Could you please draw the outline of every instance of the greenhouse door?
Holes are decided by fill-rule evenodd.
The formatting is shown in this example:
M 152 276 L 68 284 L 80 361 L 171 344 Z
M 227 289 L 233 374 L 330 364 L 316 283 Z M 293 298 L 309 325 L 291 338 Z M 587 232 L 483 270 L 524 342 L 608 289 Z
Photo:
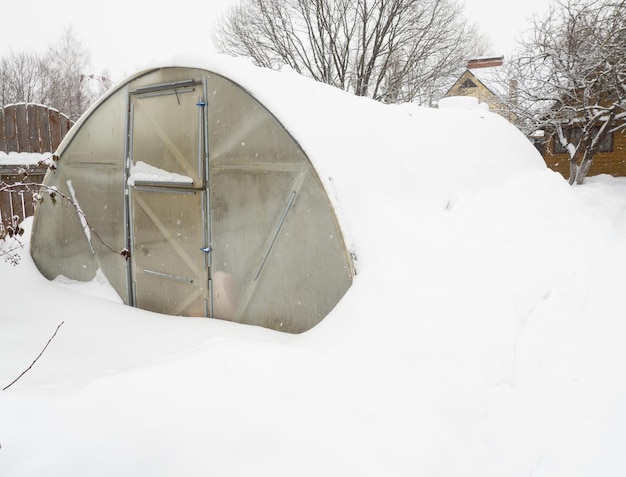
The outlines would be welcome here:
M 130 258 L 129 263 L 129 288 L 132 304 L 141 308 L 172 315 L 197 316 L 211 316 L 209 272 L 210 262 L 207 180 L 206 175 L 205 104 L 202 81 L 188 80 L 174 83 L 144 86 L 133 91 L 129 95 L 128 146 L 129 151 L 127 208 Z

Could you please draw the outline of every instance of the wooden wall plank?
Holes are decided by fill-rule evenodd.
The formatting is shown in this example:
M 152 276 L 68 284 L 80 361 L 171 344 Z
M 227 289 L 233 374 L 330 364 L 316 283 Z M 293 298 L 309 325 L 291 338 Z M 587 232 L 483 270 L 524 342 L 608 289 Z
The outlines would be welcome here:
M 39 121 L 39 117 L 37 112 L 40 106 L 33 104 L 28 104 L 27 107 L 28 129 L 30 140 L 31 152 L 41 153 L 45 151 L 42 148 L 41 134 L 40 129 Z
M 58 146 L 62 138 L 61 131 L 61 116 L 59 112 L 50 108 L 48 116 L 49 120 L 50 137 L 51 145 L 51 150 L 54 151 Z
M 48 108 L 38 108 L 37 112 L 38 116 L 38 121 L 40 129 L 40 133 L 42 152 L 52 152 L 53 150 L 51 144 L 50 130 L 49 121 L 49 112 Z
M 24 102 L 16 105 L 17 132 L 18 144 L 17 152 L 31 152 L 31 147 L 27 111 L 27 106 Z
M 62 140 L 72 127 L 72 121 L 67 116 L 63 115 L 61 115 L 61 140 Z M 56 150 L 56 147 L 53 149 Z M 58 148 L 58 143 L 57 146 Z
M 17 126 L 16 109 L 14 105 L 12 105 L 5 108 L 5 136 L 7 147 L 7 152 L 11 152 L 18 151 L 17 130 Z
M 12 216 L 11 199 L 10 195 L 10 191 L 0 191 L 0 219 L 5 226 L 10 224 L 10 220 Z M 4 180 L 4 176 L 0 176 L 0 180 Z
M 0 107 L 0 152 L 7 152 L 7 147 L 5 135 L 5 127 L 4 110 L 5 109 Z

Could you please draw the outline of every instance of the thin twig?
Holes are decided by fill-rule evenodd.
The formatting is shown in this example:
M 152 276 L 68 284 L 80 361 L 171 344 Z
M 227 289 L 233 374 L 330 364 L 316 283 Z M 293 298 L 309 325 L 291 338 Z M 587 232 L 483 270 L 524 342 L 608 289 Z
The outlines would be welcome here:
M 43 354 L 49 345 L 56 335 L 59 329 L 64 323 L 64 321 L 57 326 L 55 331 L 39 354 L 27 369 L 25 370 L 13 381 L 10 384 L 3 388 L 3 391 L 7 390 L 11 386 L 21 378 L 25 373 L 29 371 L 38 360 Z
M 58 196 L 67 202 L 75 209 L 76 213 L 84 219 L 88 229 L 98 240 L 106 248 L 113 253 L 121 256 L 126 259 L 129 257 L 128 250 L 118 250 L 109 245 L 91 225 L 88 220 L 85 214 L 74 200 L 70 197 L 60 192 L 54 187 L 48 186 L 44 184 L 36 182 L 20 182 L 22 183 L 8 184 L 1 184 L 0 192 L 20 187 L 30 191 L 32 187 L 37 187 L 41 191 L 48 193 L 51 197 L 54 196 L 51 200 L 56 200 L 56 196 Z
M 0 180 L 0 192 L 13 190 L 17 188 L 33 192 L 36 190 L 47 192 L 53 202 L 56 200 L 56 196 L 60 197 L 71 205 L 79 216 L 84 220 L 89 231 L 98 239 L 101 244 L 114 254 L 117 254 L 128 260 L 130 256 L 128 249 L 116 250 L 105 241 L 91 225 L 85 214 L 74 199 L 63 194 L 54 187 L 49 186 L 41 182 L 35 181 L 26 182 L 31 174 L 32 170 L 26 169 L 23 173 L 23 177 L 21 181 L 9 184 Z M 47 167 L 49 171 L 55 172 L 56 168 L 56 162 L 60 159 L 55 153 L 37 163 L 37 168 Z M 0 252 L 0 256 L 5 254 Z

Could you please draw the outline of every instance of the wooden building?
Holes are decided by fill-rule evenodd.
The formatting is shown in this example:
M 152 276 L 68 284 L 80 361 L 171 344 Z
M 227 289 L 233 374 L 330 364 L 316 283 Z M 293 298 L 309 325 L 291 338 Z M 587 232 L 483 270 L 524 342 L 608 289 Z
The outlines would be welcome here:
M 587 175 L 590 176 L 602 174 L 608 174 L 617 177 L 626 176 L 626 131 L 621 131 L 608 135 L 600 146 L 600 151 L 595 155 L 590 169 Z M 549 168 L 562 174 L 564 178 L 568 179 L 570 174 L 569 155 L 565 149 L 561 146 L 555 135 L 545 135 L 543 151 L 544 159 Z M 571 128 L 566 131 L 569 141 L 575 143 L 577 142 L 577 137 L 580 133 L 580 129 Z
M 477 98 L 479 102 L 486 103 L 492 112 L 496 112 L 515 124 L 516 116 L 506 104 L 514 104 L 516 93 L 516 86 L 514 82 L 506 79 L 502 71 L 504 57 L 491 57 L 474 59 L 469 61 L 465 70 L 444 96 L 469 96 Z M 601 146 L 600 152 L 595 155 L 588 175 L 609 174 L 615 176 L 626 176 L 626 131 L 621 131 L 609 136 Z M 533 135 L 529 138 L 541 153 L 548 167 L 560 173 L 567 179 L 569 178 L 569 156 L 552 135 L 541 131 L 541 135 Z M 570 129 L 567 133 L 570 141 L 574 142 L 581 129 Z

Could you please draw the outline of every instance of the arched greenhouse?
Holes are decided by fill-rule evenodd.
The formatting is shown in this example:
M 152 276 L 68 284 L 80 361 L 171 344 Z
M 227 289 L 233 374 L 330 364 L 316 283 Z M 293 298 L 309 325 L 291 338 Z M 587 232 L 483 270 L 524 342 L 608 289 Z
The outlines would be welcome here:
M 46 176 L 45 188 L 59 191 L 56 202 L 45 196 L 35 216 L 30 253 L 43 274 L 51 279 L 60 275 L 88 282 L 100 269 L 126 304 L 170 315 L 211 317 L 296 333 L 311 329 L 329 313 L 350 287 L 355 269 L 332 203 L 323 184 L 302 147 L 273 115 L 270 104 L 263 104 L 233 79 L 199 67 L 156 67 L 134 75 L 114 88 L 81 118 L 57 149 L 57 169 Z

